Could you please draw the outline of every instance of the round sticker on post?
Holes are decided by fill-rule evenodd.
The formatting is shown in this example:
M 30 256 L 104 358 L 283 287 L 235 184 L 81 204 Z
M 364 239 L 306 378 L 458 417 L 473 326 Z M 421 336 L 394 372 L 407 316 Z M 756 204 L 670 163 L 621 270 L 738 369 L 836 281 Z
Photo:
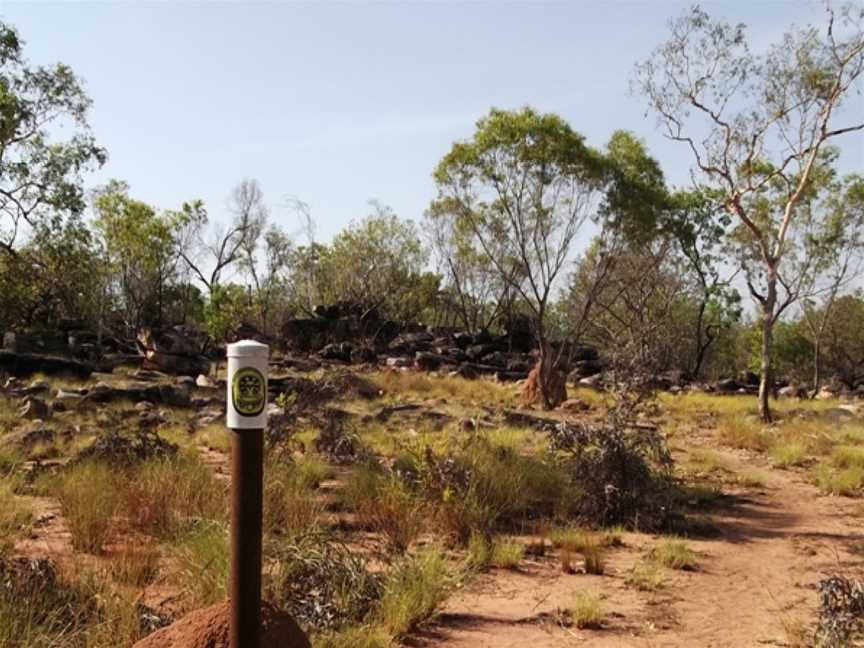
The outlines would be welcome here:
M 227 349 L 228 363 L 227 398 L 227 426 L 233 429 L 263 429 L 266 424 L 267 382 L 267 367 L 269 355 L 269 346 L 250 340 L 244 340 L 230 345 Z

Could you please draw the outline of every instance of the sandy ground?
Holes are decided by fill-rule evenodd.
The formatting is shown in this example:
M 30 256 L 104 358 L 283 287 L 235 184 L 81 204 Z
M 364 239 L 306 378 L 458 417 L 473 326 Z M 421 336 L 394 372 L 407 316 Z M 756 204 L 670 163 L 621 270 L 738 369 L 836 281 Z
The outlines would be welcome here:
M 766 488 L 739 490 L 730 504 L 708 516 L 720 532 L 716 538 L 688 541 L 701 558 L 698 572 L 669 571 L 666 585 L 656 592 L 639 592 L 625 585 L 626 572 L 654 541 L 651 536 L 627 534 L 625 548 L 612 551 L 607 572 L 604 576 L 566 575 L 551 561 L 530 564 L 522 573 L 498 571 L 471 585 L 451 600 L 437 622 L 410 645 L 441 648 L 543 648 L 566 645 L 601 647 L 717 647 L 790 646 L 787 630 L 796 620 L 812 622 L 815 617 L 816 584 L 825 573 L 860 568 L 864 562 L 864 538 L 860 504 L 848 498 L 826 497 L 791 472 L 767 471 Z M 608 617 L 599 631 L 562 627 L 555 620 L 556 609 L 567 606 L 576 591 L 585 588 L 602 594 Z M 728 452 L 720 452 L 732 464 L 740 464 L 740 457 Z

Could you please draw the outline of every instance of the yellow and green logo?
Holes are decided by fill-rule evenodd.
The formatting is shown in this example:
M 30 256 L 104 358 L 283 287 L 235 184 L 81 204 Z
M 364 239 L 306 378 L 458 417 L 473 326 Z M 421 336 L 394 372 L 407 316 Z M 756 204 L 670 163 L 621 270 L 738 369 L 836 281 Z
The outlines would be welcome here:
M 232 381 L 232 400 L 234 408 L 239 414 L 246 416 L 258 416 L 264 409 L 266 398 L 266 382 L 264 376 L 256 368 L 248 367 L 237 370 L 234 375 Z

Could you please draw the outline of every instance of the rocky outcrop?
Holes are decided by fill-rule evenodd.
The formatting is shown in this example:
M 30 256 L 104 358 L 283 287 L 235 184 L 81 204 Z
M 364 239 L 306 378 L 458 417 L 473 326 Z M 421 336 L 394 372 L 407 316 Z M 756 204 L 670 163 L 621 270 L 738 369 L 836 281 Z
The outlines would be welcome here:
M 16 377 L 27 377 L 39 372 L 48 375 L 67 375 L 80 378 L 87 378 L 97 369 L 93 365 L 73 358 L 60 356 L 18 352 L 6 350 L 0 350 L 0 371 Z

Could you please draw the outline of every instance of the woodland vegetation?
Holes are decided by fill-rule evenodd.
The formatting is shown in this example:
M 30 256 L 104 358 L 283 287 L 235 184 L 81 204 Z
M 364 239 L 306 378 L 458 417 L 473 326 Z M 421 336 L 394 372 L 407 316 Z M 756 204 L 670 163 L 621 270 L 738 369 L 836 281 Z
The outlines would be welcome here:
M 272 610 L 295 618 L 317 648 L 388 648 L 416 635 L 446 605 L 456 623 L 422 639 L 429 645 L 473 645 L 471 621 L 490 633 L 512 632 L 501 645 L 558 645 L 569 637 L 605 642 L 604 632 L 637 645 L 696 646 L 717 639 L 827 648 L 858 645 L 864 633 L 861 518 L 864 489 L 864 291 L 864 173 L 841 173 L 839 142 L 862 136 L 864 120 L 849 107 L 864 74 L 864 10 L 852 5 L 827 9 L 825 25 L 790 30 L 763 53 L 749 50 L 746 31 L 695 8 L 670 22 L 669 38 L 633 69 L 632 90 L 693 165 L 691 186 L 672 186 L 639 134 L 610 127 L 607 143 L 595 148 L 563 117 L 530 108 L 492 109 L 431 170 L 436 194 L 421 219 L 410 221 L 379 201 L 326 242 L 316 238 L 315 213 L 299 198 L 267 195 L 254 178 L 226 188 L 228 207 L 218 214 L 193 195 L 181 205 L 153 205 L 121 179 L 87 190 L 90 174 L 108 158 L 88 124 L 90 99 L 68 66 L 31 64 L 16 29 L 0 21 L 0 333 L 25 336 L 77 329 L 93 331 L 100 344 L 130 349 L 141 332 L 184 327 L 203 338 L 204 371 L 163 373 L 125 356 L 105 373 L 12 372 L 0 382 L 0 646 L 98 648 L 133 645 L 191 610 L 223 601 L 226 593 L 228 456 L 221 346 L 248 331 L 274 342 L 265 464 L 264 592 Z M 419 355 L 406 364 L 305 362 L 279 349 L 288 322 L 319 318 L 332 305 L 349 308 L 359 320 L 392 321 L 475 341 L 529 321 L 541 412 L 519 399 L 520 384 L 422 368 Z M 564 385 L 565 349 L 596 349 L 604 383 Z M 754 385 L 752 395 L 659 389 L 669 374 L 698 385 L 743 375 Z M 800 388 L 777 398 L 780 385 Z

